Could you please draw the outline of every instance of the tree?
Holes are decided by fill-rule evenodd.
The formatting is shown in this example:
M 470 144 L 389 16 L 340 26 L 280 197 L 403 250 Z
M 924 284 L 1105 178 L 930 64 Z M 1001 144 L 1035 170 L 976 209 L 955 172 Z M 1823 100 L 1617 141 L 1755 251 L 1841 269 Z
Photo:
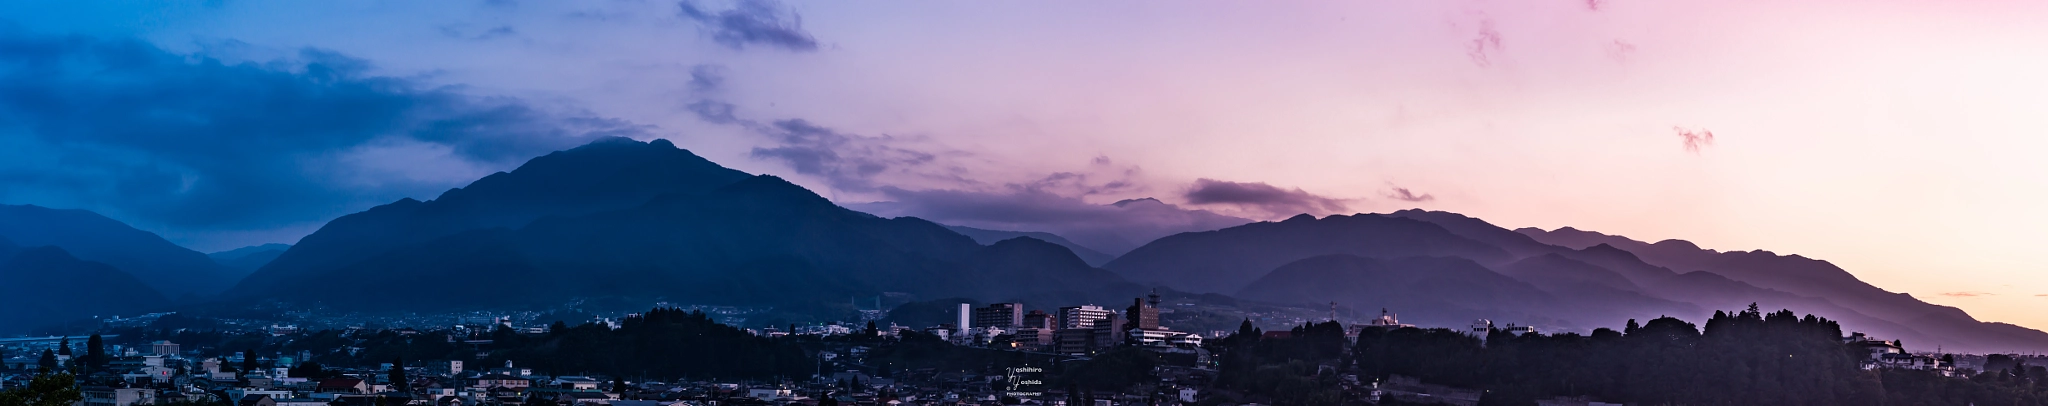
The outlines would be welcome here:
M 624 397 L 628 388 L 627 384 L 622 375 L 618 375 L 614 377 L 613 385 L 612 383 L 614 392 L 621 396 L 622 399 Z
M 409 392 L 409 381 L 406 375 L 402 358 L 394 358 L 392 365 L 387 375 L 389 382 L 397 391 L 404 392 Z
M 67 356 L 73 355 L 68 338 L 69 337 L 62 337 L 60 341 L 57 352 L 58 355 Z
M 289 369 L 288 373 L 291 377 L 304 378 L 312 380 L 328 379 L 329 375 L 320 363 L 311 361 L 301 363 Z
M 35 377 L 24 387 L 0 392 L 0 406 L 70 406 L 83 400 L 82 393 L 76 386 L 75 377 L 69 374 L 55 373 L 42 373 Z
M 49 373 L 56 370 L 58 367 L 58 360 L 55 354 L 50 350 L 46 349 L 41 356 L 39 360 L 39 373 Z
M 244 358 L 242 362 L 242 368 L 245 374 L 248 373 L 252 373 L 258 370 L 260 366 L 258 365 L 257 358 L 257 354 L 256 349 L 252 348 L 245 352 L 244 353 Z
M 107 361 L 107 357 L 103 340 L 100 334 L 94 334 L 89 337 L 86 347 L 86 352 L 83 356 L 84 365 L 90 371 L 97 371 L 105 368 Z
M 871 337 L 879 336 L 879 331 L 875 322 L 871 320 L 866 323 L 864 335 Z

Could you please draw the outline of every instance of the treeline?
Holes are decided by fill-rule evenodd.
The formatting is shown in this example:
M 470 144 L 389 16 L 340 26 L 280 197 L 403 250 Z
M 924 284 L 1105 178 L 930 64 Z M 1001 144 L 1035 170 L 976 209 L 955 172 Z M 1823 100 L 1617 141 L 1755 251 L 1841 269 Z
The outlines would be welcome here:
M 2048 404 L 2048 380 L 2029 376 L 2031 369 L 2023 366 L 1977 374 L 1966 379 L 1944 377 L 1932 371 L 1891 370 L 1865 371 L 1859 365 L 1864 350 L 1842 342 L 1838 323 L 1814 316 L 1798 317 L 1789 310 L 1764 314 L 1753 308 L 1732 314 L 1718 311 L 1702 328 L 1675 318 L 1658 318 L 1638 327 L 1632 320 L 1623 331 L 1597 330 L 1590 336 L 1571 334 L 1515 336 L 1497 332 L 1485 338 L 1483 347 L 1478 339 L 1445 330 L 1428 331 L 1409 329 L 1360 336 L 1353 359 L 1360 371 L 1379 377 L 1394 374 L 1417 376 L 1429 382 L 1486 389 L 1488 404 L 1524 404 L 1554 396 L 1586 396 L 1606 401 L 1639 404 L 1928 405 L 2009 404 L 2031 405 Z
M 697 378 L 741 378 L 756 379 L 809 376 L 817 365 L 797 343 L 752 335 L 740 329 L 715 322 L 703 312 L 677 309 L 655 309 L 640 316 L 625 318 L 617 330 L 591 323 L 572 327 L 558 324 L 544 335 L 522 335 L 501 328 L 493 333 L 490 355 L 484 362 L 491 366 L 506 360 L 553 374 L 601 374 L 659 379 Z
M 136 342 L 161 339 L 170 340 L 217 357 L 241 352 L 265 358 L 223 365 L 227 369 L 271 368 L 279 356 L 303 357 L 294 372 L 333 374 L 332 368 L 369 368 L 395 361 L 410 366 L 460 359 L 473 370 L 501 366 L 507 361 L 546 375 L 604 375 L 672 379 L 682 377 L 760 379 L 809 375 L 817 365 L 795 340 L 759 337 L 737 328 L 717 323 L 703 312 L 664 308 L 624 319 L 618 329 L 592 323 L 571 326 L 557 321 L 546 334 L 522 334 L 506 328 L 471 334 L 442 330 L 406 334 L 395 330 L 358 331 L 322 330 L 278 337 L 257 333 L 145 328 L 123 331 L 123 338 Z M 317 363 L 321 368 L 306 368 L 302 363 Z
M 1253 402 L 1292 405 L 1327 405 L 1358 404 L 1358 396 L 1341 391 L 1338 374 L 1343 368 L 1348 342 L 1343 325 L 1336 322 L 1313 323 L 1293 328 L 1285 339 L 1262 339 L 1264 332 L 1254 327 L 1246 319 L 1235 334 L 1208 343 L 1219 363 L 1216 387 L 1230 391 L 1224 396 L 1210 396 L 1202 404 L 1236 403 Z
M 1449 329 L 1366 329 L 1346 350 L 1342 327 L 1332 322 L 1295 327 L 1290 339 L 1260 339 L 1247 324 L 1238 336 L 1213 341 L 1221 361 L 1217 387 L 1248 397 L 1278 404 L 1342 404 L 1359 395 L 1340 390 L 1338 375 L 1351 372 L 1368 382 L 1398 375 L 1417 377 L 1425 383 L 1484 390 L 1483 405 L 1530 405 L 1539 400 L 1571 395 L 1624 404 L 1771 405 L 2048 405 L 2048 369 L 2024 364 L 1951 378 L 1931 371 L 1861 369 L 1862 349 L 1844 343 L 1838 323 L 1811 315 L 1800 317 L 1788 310 L 1765 314 L 1753 307 L 1736 313 L 1718 312 L 1703 327 L 1675 318 L 1659 318 L 1640 325 L 1631 319 L 1623 330 L 1599 329 L 1588 335 L 1572 333 L 1515 335 L 1496 330 L 1482 338 Z

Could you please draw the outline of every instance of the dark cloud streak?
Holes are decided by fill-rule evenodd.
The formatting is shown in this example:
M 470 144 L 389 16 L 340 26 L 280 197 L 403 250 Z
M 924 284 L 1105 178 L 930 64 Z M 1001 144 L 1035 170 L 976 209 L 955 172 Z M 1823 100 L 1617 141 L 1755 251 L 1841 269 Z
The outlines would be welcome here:
M 1324 214 L 1344 211 L 1348 207 L 1343 200 L 1315 195 L 1300 189 L 1285 189 L 1261 182 L 1233 182 L 1202 178 L 1197 180 L 1183 196 L 1191 204 L 1226 204 L 1263 212 L 1275 216 L 1284 216 L 1303 213 Z
M 940 178 L 963 182 L 971 182 L 956 175 L 947 175 L 945 169 L 927 170 L 937 167 L 938 154 L 899 146 L 902 140 L 887 135 L 869 136 L 842 132 L 801 119 L 784 119 L 765 122 L 736 116 L 737 107 L 729 103 L 707 99 L 694 102 L 685 107 L 701 120 L 715 124 L 736 125 L 770 141 L 770 145 L 753 148 L 749 153 L 754 158 L 782 162 L 801 174 L 815 176 L 824 180 L 834 189 L 852 192 L 872 192 L 877 190 L 876 177 L 888 173 L 893 173 L 926 178 Z
M 720 91 L 726 86 L 725 68 L 721 65 L 709 64 L 699 64 L 691 67 L 688 85 L 693 92 L 704 93 Z
M 466 28 L 458 25 L 446 25 L 438 28 L 439 32 L 445 36 L 458 39 L 482 41 L 514 36 L 518 35 L 518 31 L 514 27 L 507 25 L 503 25 L 484 30 L 475 34 L 468 34 Z
M 1392 199 L 1410 202 L 1427 202 L 1436 200 L 1434 196 L 1426 193 L 1418 195 L 1412 192 L 1410 189 L 1402 187 L 1393 187 L 1391 191 L 1385 193 L 1385 196 Z
M 690 0 L 678 2 L 679 16 L 697 22 L 711 32 L 713 41 L 735 50 L 741 50 L 750 45 L 759 45 L 799 52 L 817 51 L 818 46 L 816 39 L 802 28 L 801 16 L 791 11 L 785 20 L 783 5 L 769 0 L 739 0 L 731 9 L 716 11 L 706 9 Z
M 0 159 L 0 201 L 90 209 L 128 221 L 173 228 L 179 235 L 208 230 L 252 230 L 317 221 L 401 197 L 428 195 L 454 185 L 425 177 L 444 176 L 450 166 L 505 168 L 538 154 L 569 147 L 595 135 L 649 136 L 650 127 L 585 114 L 545 112 L 515 99 L 477 97 L 404 79 L 369 75 L 369 62 L 328 51 L 309 49 L 279 61 L 229 63 L 201 54 L 174 54 L 138 40 L 40 36 L 0 29 Z

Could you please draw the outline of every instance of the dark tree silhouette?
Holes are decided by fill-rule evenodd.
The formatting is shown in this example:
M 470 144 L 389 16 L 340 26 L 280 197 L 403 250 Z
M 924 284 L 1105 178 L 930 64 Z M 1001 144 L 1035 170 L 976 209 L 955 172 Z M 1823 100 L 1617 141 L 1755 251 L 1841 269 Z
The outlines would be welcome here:
M 401 392 L 409 392 L 409 380 L 406 373 L 402 358 L 393 358 L 391 367 L 387 373 L 387 379 L 394 389 Z
M 107 364 L 107 356 L 103 339 L 100 334 L 93 334 L 88 339 L 86 346 L 86 353 L 81 357 L 84 365 L 88 371 L 98 371 L 104 369 Z
M 45 349 L 38 361 L 39 371 L 41 373 L 49 373 L 56 370 L 59 366 L 59 362 L 57 356 L 51 350 Z

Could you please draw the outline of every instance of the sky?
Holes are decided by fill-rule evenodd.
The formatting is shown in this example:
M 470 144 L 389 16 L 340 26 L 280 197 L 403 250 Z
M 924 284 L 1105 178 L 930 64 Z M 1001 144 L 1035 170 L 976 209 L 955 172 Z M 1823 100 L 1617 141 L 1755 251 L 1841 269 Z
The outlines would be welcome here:
M 1383 212 L 1415 207 L 1471 214 L 1505 227 L 1577 227 L 1651 241 L 1677 237 L 1723 251 L 1760 249 L 1830 260 L 1876 286 L 1969 311 L 1979 318 L 2048 330 L 2048 274 L 2037 259 L 2048 218 L 2038 207 L 2047 196 L 2048 86 L 2048 4 L 2018 1 L 1536 1 L 1084 2 L 454 1 L 272 2 L 11 2 L 0 5 L 0 202 L 95 210 L 203 252 L 297 239 L 335 217 L 405 197 L 426 198 L 541 154 L 607 136 L 668 140 L 732 168 L 787 177 L 849 207 L 965 225 L 1081 232 L 1087 226 L 1183 229 L 1310 214 Z

